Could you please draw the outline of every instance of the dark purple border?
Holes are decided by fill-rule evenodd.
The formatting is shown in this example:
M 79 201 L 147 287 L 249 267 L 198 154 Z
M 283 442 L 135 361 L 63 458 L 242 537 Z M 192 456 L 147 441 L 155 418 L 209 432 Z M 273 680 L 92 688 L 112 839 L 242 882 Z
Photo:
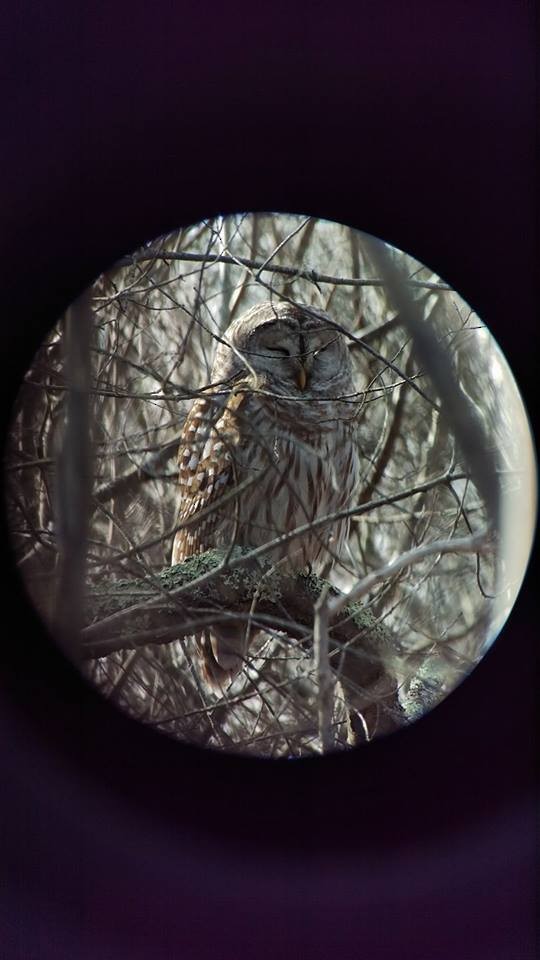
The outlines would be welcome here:
M 535 286 L 533 145 L 535 30 L 532 8 L 519 0 L 393 3 L 347 4 L 161 4 L 19 4 L 10 8 L 8 38 L 2 58 L 2 292 L 3 420 L 39 339 L 73 296 L 116 257 L 171 228 L 221 210 L 278 209 L 314 213 L 361 227 L 416 255 L 454 285 L 490 325 L 511 363 L 534 419 L 538 356 Z M 533 955 L 533 661 L 537 566 L 531 569 L 510 621 L 485 661 L 452 697 L 419 725 L 363 751 L 327 761 L 270 765 L 201 754 L 135 727 L 89 691 L 49 644 L 24 600 L 6 554 L 2 684 L 3 869 L 7 867 L 5 955 L 10 958 L 284 957 L 526 960 Z

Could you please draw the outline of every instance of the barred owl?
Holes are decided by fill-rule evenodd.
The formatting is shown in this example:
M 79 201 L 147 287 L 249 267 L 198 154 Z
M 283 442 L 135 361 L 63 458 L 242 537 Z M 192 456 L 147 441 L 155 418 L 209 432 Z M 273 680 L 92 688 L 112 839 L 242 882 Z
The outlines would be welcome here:
M 237 545 L 253 548 L 271 543 L 266 556 L 299 569 L 308 564 L 318 572 L 338 558 L 350 528 L 347 517 L 309 530 L 310 522 L 350 506 L 358 474 L 356 446 L 353 439 L 356 406 L 351 397 L 355 392 L 350 359 L 344 336 L 328 322 L 328 316 L 315 308 L 268 302 L 256 306 L 230 324 L 220 340 L 215 356 L 210 387 L 194 401 L 185 421 L 179 453 L 179 516 L 172 557 L 173 565 L 213 547 Z M 216 623 L 196 638 L 203 675 L 209 687 L 221 692 L 244 664 L 252 637 L 243 620 Z M 294 537 L 285 536 L 300 527 L 305 528 Z

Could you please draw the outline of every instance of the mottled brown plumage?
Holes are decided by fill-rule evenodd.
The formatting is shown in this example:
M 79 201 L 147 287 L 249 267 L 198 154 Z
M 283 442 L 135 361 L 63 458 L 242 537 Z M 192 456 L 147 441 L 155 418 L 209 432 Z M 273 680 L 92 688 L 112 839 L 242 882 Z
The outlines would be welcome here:
M 322 312 L 281 303 L 263 303 L 231 323 L 217 349 L 211 380 L 221 385 L 195 400 L 185 422 L 179 454 L 180 506 L 172 559 L 173 564 L 216 546 L 241 545 L 251 547 L 272 543 L 267 556 L 302 569 L 308 562 L 317 570 L 338 558 L 348 532 L 348 521 L 343 519 L 284 540 L 278 539 L 299 527 L 350 505 L 357 478 L 357 456 L 353 436 L 356 405 L 349 400 L 355 389 L 345 339 Z M 197 638 L 205 679 L 219 691 L 238 673 L 247 654 L 251 634 L 242 621 L 218 622 Z

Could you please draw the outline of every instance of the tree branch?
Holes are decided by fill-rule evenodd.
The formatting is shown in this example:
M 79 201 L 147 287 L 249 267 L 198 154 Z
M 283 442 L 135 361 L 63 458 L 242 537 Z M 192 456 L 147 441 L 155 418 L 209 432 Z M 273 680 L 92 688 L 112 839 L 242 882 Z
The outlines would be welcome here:
M 397 267 L 384 244 L 372 237 L 368 242 L 371 257 L 384 281 L 401 321 L 412 337 L 414 348 L 420 367 L 429 371 L 430 378 L 438 393 L 441 401 L 440 408 L 456 437 L 476 485 L 485 503 L 491 521 L 495 528 L 499 522 L 500 498 L 499 481 L 497 475 L 499 457 L 491 432 L 486 427 L 478 413 L 465 395 L 448 358 L 446 345 L 439 341 L 431 324 L 424 322 L 418 303 L 413 300 L 410 290 L 410 282 L 402 270 Z
M 117 651 L 135 649 L 141 645 L 166 642 L 188 636 L 204 625 L 232 617 L 250 616 L 254 623 L 284 631 L 297 638 L 308 640 L 312 633 L 314 604 L 325 589 L 333 598 L 341 595 L 328 582 L 312 574 L 281 572 L 266 557 L 240 568 L 236 565 L 251 553 L 249 549 L 236 547 L 232 552 L 229 565 L 222 565 L 228 551 L 214 549 L 165 570 L 152 580 L 123 580 L 87 592 L 86 626 L 82 633 L 84 659 L 96 659 Z M 377 651 L 377 658 L 396 651 L 396 641 L 386 629 L 377 623 L 371 612 L 351 603 L 344 610 L 344 618 L 333 626 L 330 652 L 362 639 L 363 645 Z M 250 614 L 250 607 L 256 594 L 256 610 Z M 212 580 L 201 579 L 213 571 Z
M 134 492 L 140 484 L 156 478 L 160 471 L 177 452 L 179 443 L 179 436 L 174 438 L 150 454 L 138 465 L 134 465 L 123 474 L 99 486 L 92 495 L 95 502 L 102 503 L 120 495 L 124 496 Z
M 356 602 L 362 597 L 369 593 L 378 582 L 389 578 L 403 569 L 429 557 L 451 553 L 484 553 L 493 548 L 488 529 L 466 537 L 434 541 L 420 546 L 407 551 L 393 561 L 366 576 L 348 594 L 339 596 L 328 602 L 330 616 L 334 616 L 340 613 L 348 603 Z
M 345 601 L 343 615 L 326 627 L 320 616 L 321 605 L 342 596 L 330 583 L 312 574 L 282 572 L 266 558 L 249 561 L 251 550 L 237 547 L 231 552 L 215 549 L 167 569 L 152 580 L 121 581 L 90 591 L 87 596 L 87 625 L 82 634 L 82 657 L 87 660 L 105 657 L 115 652 L 133 650 L 142 646 L 168 643 L 190 636 L 213 623 L 231 618 L 271 632 L 278 630 L 310 647 L 315 642 L 317 677 L 319 685 L 319 728 L 322 752 L 331 749 L 333 741 L 332 723 L 333 691 L 336 680 L 340 682 L 351 721 L 351 744 L 370 739 L 374 733 L 395 729 L 407 722 L 398 698 L 392 665 L 400 652 L 399 640 L 363 606 Z
M 259 273 L 266 271 L 298 279 L 305 279 L 317 284 L 331 284 L 337 286 L 341 285 L 354 287 L 385 286 L 385 279 L 371 278 L 365 279 L 359 278 L 330 276 L 311 269 L 305 270 L 299 270 L 294 267 L 272 265 L 267 261 L 260 261 L 240 256 L 205 254 L 158 249 L 145 249 L 120 259 L 114 265 L 114 269 L 152 260 L 160 260 L 179 261 L 197 263 L 239 265 Z M 433 290 L 451 291 L 452 288 L 443 282 L 425 281 L 411 279 L 406 282 L 412 287 Z M 99 297 L 95 299 L 109 301 L 110 297 Z

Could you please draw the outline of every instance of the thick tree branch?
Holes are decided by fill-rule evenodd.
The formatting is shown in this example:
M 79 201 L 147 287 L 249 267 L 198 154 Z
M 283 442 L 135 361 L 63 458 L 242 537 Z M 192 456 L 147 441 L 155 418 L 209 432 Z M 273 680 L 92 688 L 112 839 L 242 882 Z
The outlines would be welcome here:
M 368 740 L 376 733 L 387 732 L 407 722 L 399 701 L 392 667 L 401 650 L 398 639 L 365 608 L 358 604 L 346 604 L 331 626 L 321 625 L 320 606 L 342 595 L 327 582 L 311 574 L 282 572 L 265 557 L 250 561 L 251 550 L 237 547 L 230 553 L 215 549 L 165 570 L 151 582 L 138 580 L 117 582 L 108 587 L 93 590 L 87 597 L 87 626 L 82 632 L 83 659 L 97 659 L 119 651 L 134 650 L 141 646 L 167 643 L 189 636 L 216 621 L 233 618 L 237 621 L 249 620 L 251 624 L 270 631 L 281 631 L 309 648 L 315 643 L 317 673 L 320 689 L 319 727 L 323 752 L 332 748 L 331 716 L 333 699 L 332 692 L 336 679 L 341 683 L 350 721 L 350 743 Z
M 96 659 L 117 651 L 134 649 L 145 644 L 164 643 L 192 634 L 196 628 L 234 616 L 250 616 L 254 622 L 286 632 L 294 637 L 308 640 L 312 632 L 314 605 L 324 588 L 330 596 L 339 597 L 338 591 L 325 581 L 311 574 L 279 572 L 265 557 L 240 569 L 237 565 L 251 553 L 248 548 L 234 548 L 228 565 L 222 565 L 227 552 L 218 549 L 212 550 L 165 570 L 152 581 L 144 580 L 117 581 L 106 587 L 94 588 L 87 596 L 87 625 L 82 634 L 84 659 Z M 396 652 L 396 641 L 368 610 L 353 604 L 345 608 L 344 615 L 333 627 L 329 650 L 334 652 L 363 638 L 363 649 L 377 651 L 377 659 Z M 256 610 L 250 614 L 251 603 L 256 594 Z M 214 574 L 211 580 L 201 579 L 210 573 Z
M 465 394 L 448 358 L 446 345 L 439 341 L 431 324 L 424 322 L 418 303 L 411 296 L 410 283 L 403 270 L 396 266 L 386 247 L 381 241 L 371 238 L 368 243 L 372 259 L 387 286 L 389 294 L 405 328 L 410 332 L 420 367 L 429 371 L 431 380 L 441 399 L 440 407 L 460 446 L 474 481 L 484 500 L 491 521 L 495 528 L 500 520 L 500 493 L 498 476 L 499 456 L 491 434 Z

